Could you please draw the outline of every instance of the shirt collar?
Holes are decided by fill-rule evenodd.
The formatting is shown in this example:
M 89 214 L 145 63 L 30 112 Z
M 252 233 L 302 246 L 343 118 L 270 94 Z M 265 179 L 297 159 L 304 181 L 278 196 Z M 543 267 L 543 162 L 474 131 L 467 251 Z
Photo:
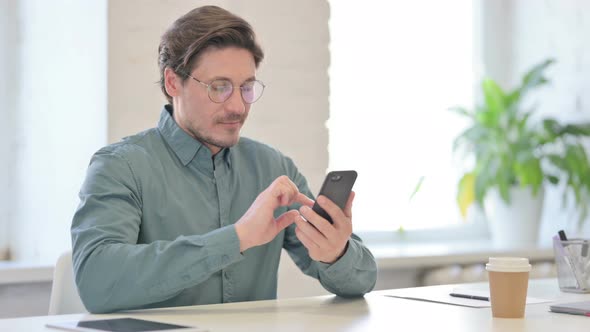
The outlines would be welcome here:
M 179 127 L 172 116 L 173 110 L 172 105 L 168 104 L 163 107 L 158 124 L 158 129 L 164 139 L 172 149 L 185 167 L 194 159 L 198 152 L 202 149 L 202 155 L 206 155 L 211 161 L 211 152 L 206 146 L 191 136 Z M 225 148 L 220 151 L 220 153 L 229 168 L 231 166 L 231 148 Z

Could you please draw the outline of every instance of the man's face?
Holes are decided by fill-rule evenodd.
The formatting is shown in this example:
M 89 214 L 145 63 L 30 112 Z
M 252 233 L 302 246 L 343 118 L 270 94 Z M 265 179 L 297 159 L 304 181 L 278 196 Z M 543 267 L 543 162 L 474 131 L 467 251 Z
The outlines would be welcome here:
M 251 105 L 244 102 L 239 87 L 245 82 L 255 79 L 256 68 L 253 56 L 248 50 L 232 47 L 220 49 L 212 48 L 202 53 L 196 67 L 190 74 L 200 81 L 208 84 L 215 80 L 224 79 L 230 80 L 234 87 L 232 95 L 225 101 L 221 103 L 215 103 L 209 98 L 207 86 L 197 82 L 190 77 L 181 85 L 179 76 L 177 80 L 177 92 L 173 97 L 174 111 L 173 116 L 177 124 L 187 133 L 204 144 L 215 154 L 225 147 L 230 147 L 238 143 L 240 131 L 248 115 Z

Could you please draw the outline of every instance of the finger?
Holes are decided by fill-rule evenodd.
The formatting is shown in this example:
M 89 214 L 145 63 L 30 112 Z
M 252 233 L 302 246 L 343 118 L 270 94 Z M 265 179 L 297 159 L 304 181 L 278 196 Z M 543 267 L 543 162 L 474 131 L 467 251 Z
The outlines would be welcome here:
M 302 232 L 312 241 L 321 248 L 322 244 L 326 243 L 327 241 L 323 234 L 322 234 L 311 224 L 307 221 L 300 217 L 295 220 L 297 226 L 300 230 Z
M 289 178 L 287 176 L 283 176 L 285 177 L 282 177 L 283 181 L 283 184 L 286 186 L 289 193 L 289 200 L 288 205 L 290 205 L 298 201 L 302 198 L 298 196 L 300 195 L 299 189 L 295 183 Z
M 292 198 L 291 200 L 292 193 L 288 190 L 290 189 L 285 188 L 285 192 L 284 193 L 281 197 L 281 206 L 287 206 L 291 205 Z
M 309 251 L 315 250 L 319 249 L 319 246 L 315 243 L 303 232 L 301 230 L 298 226 L 295 231 L 295 233 L 297 237 L 308 250 Z
M 343 211 L 334 203 L 326 197 L 322 195 L 320 195 L 317 200 L 318 204 L 328 213 L 334 222 L 334 226 L 339 227 L 337 226 L 343 222 L 341 221 L 347 218 Z
M 290 210 L 282 214 L 276 219 L 275 223 L 276 227 L 279 232 L 293 223 L 294 223 L 297 218 L 300 218 L 298 211 L 294 210 Z
M 303 205 L 308 205 L 313 206 L 314 201 L 300 192 L 298 187 L 289 177 L 285 176 L 281 176 L 281 182 L 286 185 L 289 189 L 289 192 L 294 194 L 293 195 L 289 197 L 292 198 L 291 204 L 295 203 L 299 203 Z
M 298 203 L 299 203 L 304 206 L 313 207 L 314 203 L 314 201 L 305 195 L 301 193 L 298 193 L 295 198 L 295 202 Z
M 306 206 L 302 206 L 299 210 L 302 216 L 316 228 L 316 230 L 320 232 L 326 239 L 330 239 L 332 234 L 336 231 L 333 226 L 329 222 L 313 211 L 310 207 Z
M 288 194 L 289 199 L 290 199 L 294 198 L 295 194 L 299 192 L 297 186 L 290 180 L 288 176 L 284 175 L 282 175 L 276 179 L 277 184 L 282 188 L 283 192 Z
M 287 206 L 292 204 L 291 202 L 298 192 L 298 191 L 294 190 L 292 186 L 285 182 L 285 180 L 280 181 L 283 177 L 276 179 L 272 185 L 272 189 L 271 191 L 273 196 L 277 198 L 280 206 Z
M 299 192 L 299 188 L 297 186 L 289 177 L 285 176 L 286 181 L 285 179 L 286 184 L 292 188 L 293 192 L 297 193 Z
M 344 209 L 344 214 L 350 219 L 352 219 L 352 206 L 354 199 L 355 195 L 355 191 L 351 191 L 347 202 Z

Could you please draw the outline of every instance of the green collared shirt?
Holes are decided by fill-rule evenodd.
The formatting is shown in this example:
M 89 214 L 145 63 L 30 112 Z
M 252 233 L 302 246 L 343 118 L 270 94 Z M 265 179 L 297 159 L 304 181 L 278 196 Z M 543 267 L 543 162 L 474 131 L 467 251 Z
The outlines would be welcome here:
M 371 291 L 376 281 L 376 264 L 374 258 L 356 235 L 351 236 L 346 253 L 336 262 L 331 265 L 313 261 L 295 234 L 295 224 L 291 225 L 269 243 L 241 252 L 234 224 L 247 210 L 259 194 L 281 175 L 287 175 L 306 196 L 313 197 L 304 178 L 290 159 L 271 147 L 243 137 L 234 147 L 224 149 L 213 157 L 209 149 L 183 131 L 170 116 L 171 109 L 168 105 L 162 111 L 158 126 L 101 149 L 92 157 L 84 183 L 79 194 L 81 202 L 74 216 L 71 228 L 75 277 L 81 298 L 88 310 L 97 313 L 133 309 L 271 299 L 276 298 L 278 268 L 281 248 L 285 248 L 300 269 L 306 274 L 319 280 L 325 289 L 340 296 L 356 296 Z M 297 206 L 276 209 L 275 217 Z

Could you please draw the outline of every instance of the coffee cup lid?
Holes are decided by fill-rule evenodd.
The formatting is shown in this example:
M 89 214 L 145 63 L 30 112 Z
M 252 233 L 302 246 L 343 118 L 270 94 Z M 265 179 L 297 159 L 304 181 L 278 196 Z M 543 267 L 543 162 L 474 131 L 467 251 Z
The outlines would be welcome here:
M 486 270 L 496 272 L 528 272 L 532 269 L 527 258 L 509 257 L 490 257 L 489 261 L 486 265 Z

